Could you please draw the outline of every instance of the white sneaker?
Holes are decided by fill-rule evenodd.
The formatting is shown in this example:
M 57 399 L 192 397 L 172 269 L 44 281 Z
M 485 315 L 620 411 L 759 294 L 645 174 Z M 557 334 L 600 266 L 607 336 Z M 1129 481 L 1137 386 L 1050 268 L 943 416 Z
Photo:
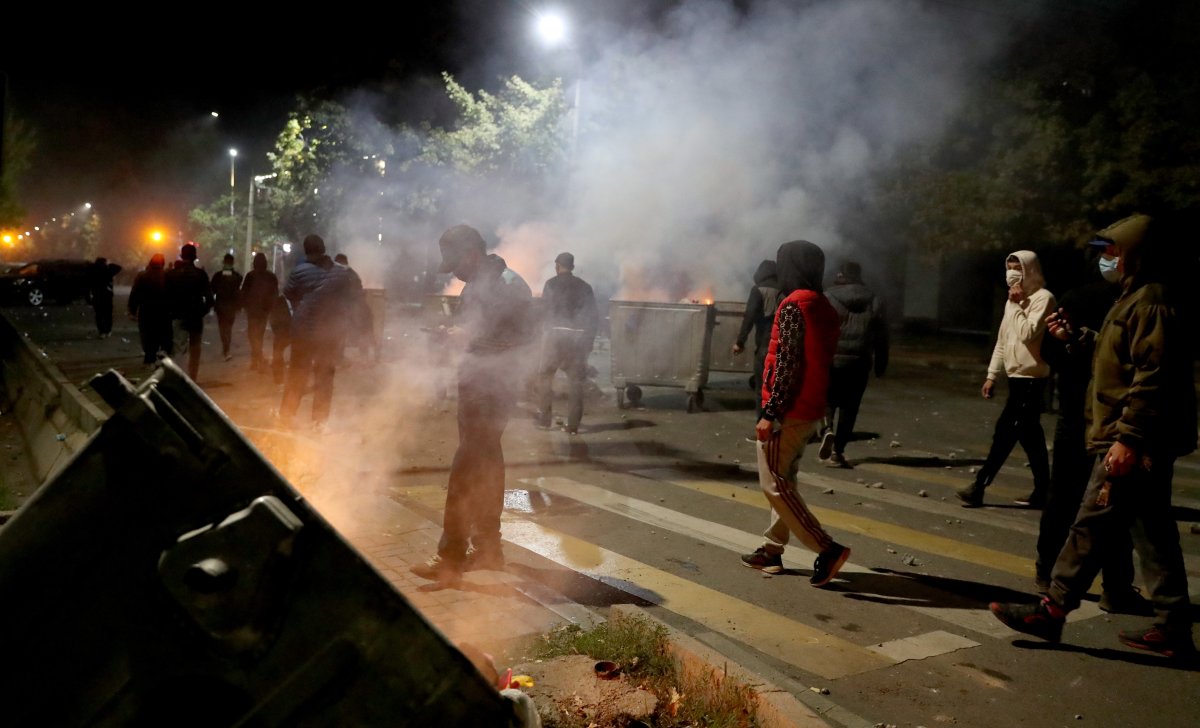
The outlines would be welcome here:
M 830 431 L 825 433 L 822 439 L 820 447 L 818 451 L 818 458 L 823 461 L 828 460 L 833 455 L 835 440 L 833 431 Z

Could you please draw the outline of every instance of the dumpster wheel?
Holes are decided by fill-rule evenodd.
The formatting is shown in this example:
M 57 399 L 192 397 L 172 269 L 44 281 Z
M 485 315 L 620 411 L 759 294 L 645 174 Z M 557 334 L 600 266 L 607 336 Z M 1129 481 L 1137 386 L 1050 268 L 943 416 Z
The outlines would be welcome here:
M 704 398 L 702 389 L 696 392 L 688 394 L 687 413 L 693 413 L 702 411 Z
M 628 385 L 624 391 L 624 395 L 628 398 L 630 406 L 635 407 L 640 406 L 643 394 L 643 393 L 640 387 L 636 385 Z

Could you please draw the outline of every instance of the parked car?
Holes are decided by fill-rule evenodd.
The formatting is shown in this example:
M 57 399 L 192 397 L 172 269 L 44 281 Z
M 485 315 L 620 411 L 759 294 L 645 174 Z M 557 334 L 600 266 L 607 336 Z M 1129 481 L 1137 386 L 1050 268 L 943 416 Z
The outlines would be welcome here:
M 90 297 L 89 272 L 93 261 L 70 259 L 42 259 L 23 264 L 7 264 L 0 272 L 0 289 L 6 302 L 40 306 L 52 301 L 63 305 L 80 300 L 88 301 Z

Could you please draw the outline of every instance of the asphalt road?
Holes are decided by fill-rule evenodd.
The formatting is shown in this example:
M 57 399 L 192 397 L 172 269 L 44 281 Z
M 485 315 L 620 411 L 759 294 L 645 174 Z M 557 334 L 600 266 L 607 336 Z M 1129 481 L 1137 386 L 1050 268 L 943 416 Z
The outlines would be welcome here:
M 647 387 L 639 408 L 619 409 L 609 378 L 607 341 L 601 340 L 591 362 L 597 371 L 580 435 L 535 429 L 525 404 L 504 435 L 509 478 L 504 524 L 506 554 L 514 567 L 580 605 L 635 602 L 800 696 L 836 724 L 850 726 L 1181 726 L 1195 721 L 1197 670 L 1122 647 L 1115 631 L 1142 625 L 1145 618 L 1104 614 L 1090 601 L 1074 614 L 1059 647 L 1024 638 L 997 624 L 986 610 L 988 601 L 1030 599 L 1037 513 L 1011 505 L 1031 487 L 1019 446 L 987 495 L 988 508 L 962 510 L 953 495 L 984 457 L 1003 397 L 986 402 L 977 395 L 988 344 L 916 346 L 901 339 L 889 375 L 871 381 L 847 457 L 853 469 L 827 469 L 805 456 L 803 495 L 835 538 L 853 548 L 850 564 L 828 589 L 813 589 L 806 583 L 813 555 L 789 547 L 783 575 L 768 577 L 742 566 L 737 555 L 754 549 L 769 518 L 753 469 L 753 400 L 742 374 L 713 375 L 701 413 L 687 414 L 682 389 Z M 292 449 L 266 453 L 295 484 L 353 511 L 357 492 L 383 492 L 439 522 L 448 467 L 456 444 L 453 399 L 439 396 L 448 374 L 443 357 L 409 309 L 389 307 L 382 362 L 366 362 L 352 349 L 339 375 L 330 434 L 291 433 Z M 76 383 L 112 366 L 134 379 L 144 376 L 133 323 L 119 318 L 113 337 L 98 340 L 86 306 L 5 310 Z M 247 434 L 273 432 L 269 412 L 280 392 L 267 378 L 249 371 L 243 320 L 238 320 L 233 362 L 218 361 L 215 324 L 210 321 L 199 384 Z M 1193 592 L 1200 591 L 1200 536 L 1188 531 L 1200 518 L 1200 458 L 1192 454 L 1176 466 L 1175 501 Z M 979 370 L 936 365 L 975 359 Z M 1054 414 L 1043 416 L 1048 437 L 1053 432 Z

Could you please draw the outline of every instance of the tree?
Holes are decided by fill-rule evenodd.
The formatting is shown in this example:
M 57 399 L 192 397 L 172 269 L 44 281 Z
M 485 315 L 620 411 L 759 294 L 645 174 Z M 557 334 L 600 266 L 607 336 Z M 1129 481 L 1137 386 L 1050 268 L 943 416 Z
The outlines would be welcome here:
M 36 135 L 30 127 L 10 114 L 6 114 L 0 121 L 0 132 L 3 136 L 3 158 L 0 163 L 0 228 L 21 225 L 26 212 L 17 199 L 18 180 L 30 167 L 33 153 L 36 147 Z

